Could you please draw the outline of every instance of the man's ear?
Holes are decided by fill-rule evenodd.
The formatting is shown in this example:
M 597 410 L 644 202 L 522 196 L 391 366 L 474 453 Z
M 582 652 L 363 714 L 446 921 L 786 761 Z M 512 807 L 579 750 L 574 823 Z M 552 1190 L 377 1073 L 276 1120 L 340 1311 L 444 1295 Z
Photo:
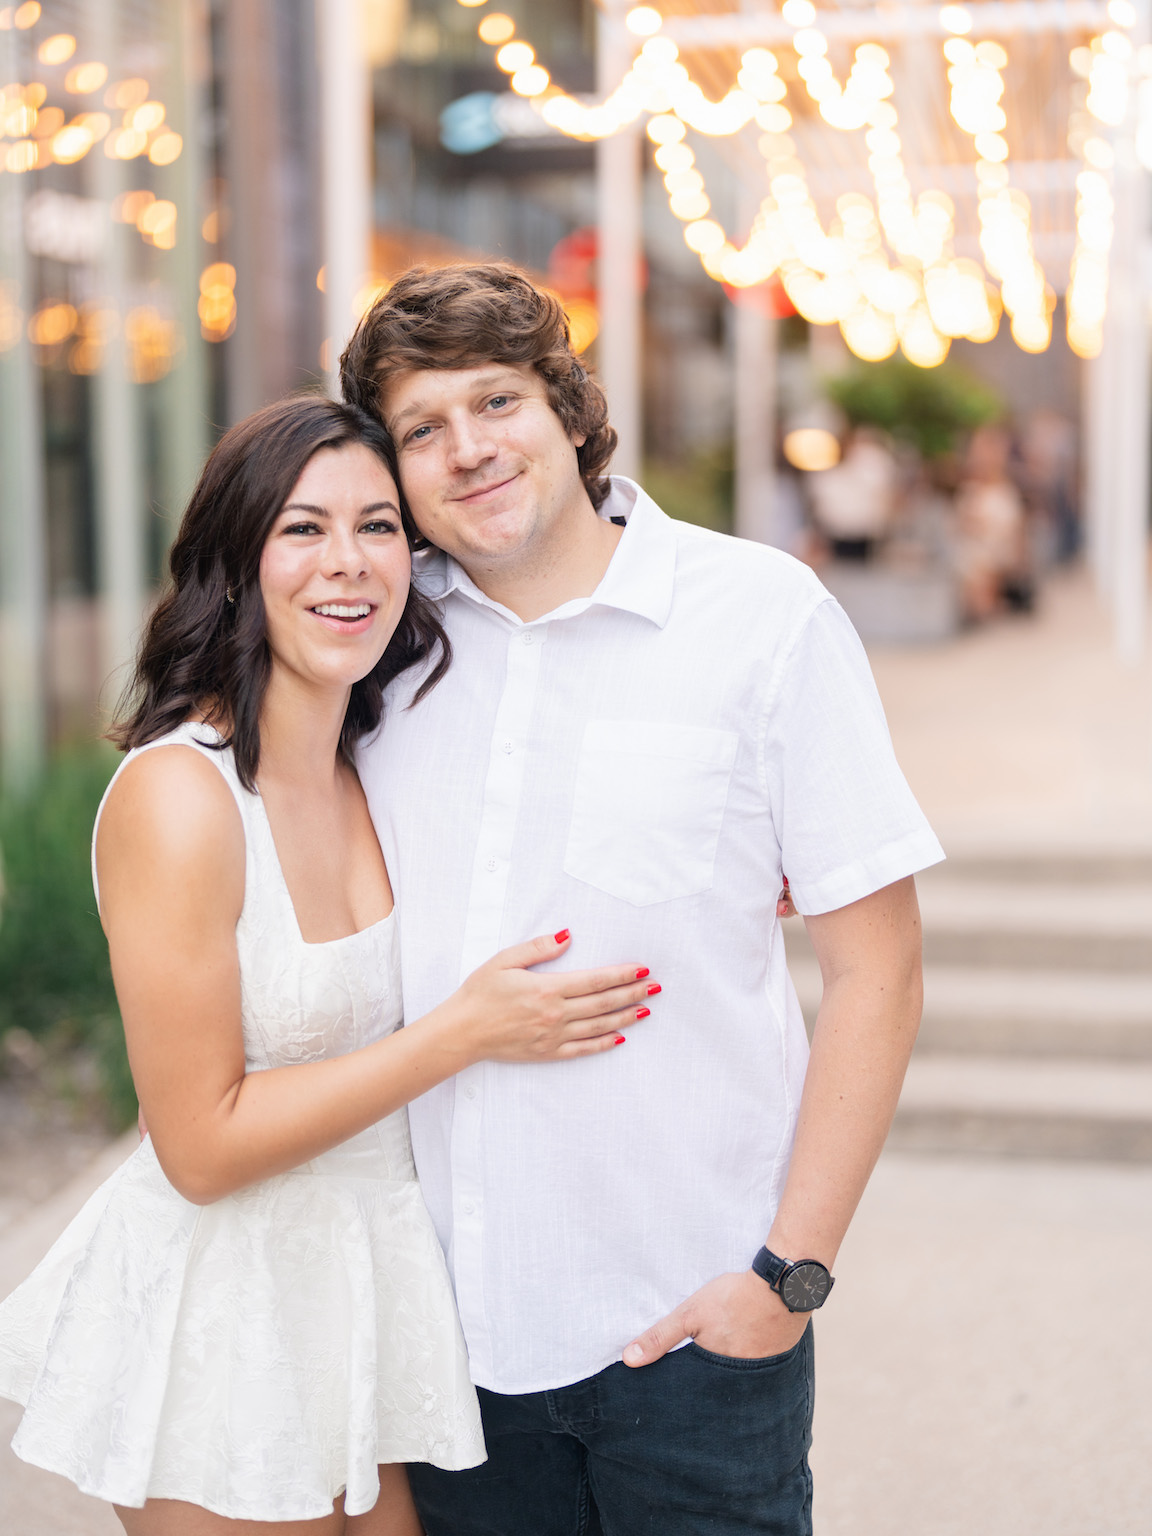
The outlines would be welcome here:
M 578 449 L 583 446 L 587 441 L 587 434 L 579 433 L 572 436 L 571 440 L 574 447 Z

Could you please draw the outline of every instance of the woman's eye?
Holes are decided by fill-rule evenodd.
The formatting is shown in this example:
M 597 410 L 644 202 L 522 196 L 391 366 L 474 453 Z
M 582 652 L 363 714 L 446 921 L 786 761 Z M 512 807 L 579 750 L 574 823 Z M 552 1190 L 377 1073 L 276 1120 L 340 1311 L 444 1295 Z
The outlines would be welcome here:
M 397 525 L 389 520 L 374 520 L 363 525 L 363 532 L 376 535 L 383 534 L 392 534 L 397 532 Z
M 305 535 L 319 532 L 320 531 L 316 524 L 308 522 L 302 522 L 286 526 L 283 530 L 284 534 L 297 535 Z

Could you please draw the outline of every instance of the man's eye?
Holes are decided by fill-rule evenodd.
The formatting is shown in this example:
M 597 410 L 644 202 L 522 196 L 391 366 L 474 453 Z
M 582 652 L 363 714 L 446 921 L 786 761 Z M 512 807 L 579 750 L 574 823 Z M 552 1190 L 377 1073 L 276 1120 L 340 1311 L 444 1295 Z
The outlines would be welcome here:
M 408 434 L 406 441 L 411 442 L 423 440 L 426 435 L 430 433 L 432 429 L 429 424 L 418 427 Z
M 490 398 L 488 405 L 492 407 L 499 408 L 509 403 L 511 396 L 506 395 L 498 395 Z

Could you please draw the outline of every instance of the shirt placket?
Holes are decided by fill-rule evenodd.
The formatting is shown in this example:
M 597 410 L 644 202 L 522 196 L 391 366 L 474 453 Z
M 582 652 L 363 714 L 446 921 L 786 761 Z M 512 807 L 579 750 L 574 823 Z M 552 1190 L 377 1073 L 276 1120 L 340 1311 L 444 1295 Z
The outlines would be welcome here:
M 524 785 L 527 736 L 537 693 L 547 626 L 513 629 L 509 636 L 505 682 L 495 716 L 469 893 L 460 975 L 460 982 L 500 949 L 513 839 Z M 451 1258 L 464 1331 L 475 1366 L 483 1374 L 491 1374 L 491 1343 L 485 1316 L 483 1261 L 484 1205 L 483 1111 L 487 1063 L 480 1062 L 457 1075 L 450 1151 L 453 1210 Z

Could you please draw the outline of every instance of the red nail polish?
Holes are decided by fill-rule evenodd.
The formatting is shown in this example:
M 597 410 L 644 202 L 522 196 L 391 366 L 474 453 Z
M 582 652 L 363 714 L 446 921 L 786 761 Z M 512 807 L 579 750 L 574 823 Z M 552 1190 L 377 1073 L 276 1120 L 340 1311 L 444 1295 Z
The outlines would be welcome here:
M 787 876 L 782 874 L 782 882 L 785 889 L 789 888 L 789 881 Z
M 566 928 L 561 930 L 554 935 L 554 939 L 557 944 L 563 944 L 570 936 L 570 931 Z
M 652 996 L 657 994 L 662 991 L 661 985 L 657 983 L 653 983 L 646 988 L 647 995 Z
M 623 1035 L 617 1035 L 615 1038 L 614 1044 L 618 1046 L 624 1044 L 626 1039 Z
M 646 1007 L 641 1007 L 636 1010 L 636 1018 L 641 1019 L 650 1015 L 651 1010 Z
M 639 980 L 646 978 L 650 973 L 650 969 L 647 967 L 641 967 L 636 973 L 636 979 Z

